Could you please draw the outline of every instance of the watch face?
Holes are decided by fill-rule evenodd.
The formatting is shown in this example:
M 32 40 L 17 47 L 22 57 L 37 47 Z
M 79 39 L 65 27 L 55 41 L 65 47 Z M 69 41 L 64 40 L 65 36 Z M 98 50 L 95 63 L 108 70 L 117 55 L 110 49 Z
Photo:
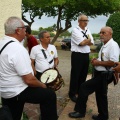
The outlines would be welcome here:
M 46 71 L 41 75 L 41 82 L 45 83 L 49 83 L 53 81 L 57 78 L 58 74 L 58 72 L 57 71 L 53 69 L 50 69 Z

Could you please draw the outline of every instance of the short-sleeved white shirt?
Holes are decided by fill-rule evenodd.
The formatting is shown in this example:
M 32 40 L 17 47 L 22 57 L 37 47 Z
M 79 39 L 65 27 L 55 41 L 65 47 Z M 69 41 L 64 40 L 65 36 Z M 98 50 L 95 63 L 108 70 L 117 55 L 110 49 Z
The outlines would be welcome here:
M 54 58 L 57 58 L 58 57 L 57 52 L 57 51 L 54 45 L 49 44 L 47 49 L 44 49 L 41 44 L 38 45 L 33 47 L 30 54 L 30 58 L 35 60 L 35 67 L 36 71 L 41 72 L 41 73 L 47 69 L 55 67 L 54 66 Z M 42 52 L 42 48 L 43 49 L 47 57 L 46 60 Z M 53 61 L 51 64 L 49 63 L 52 59 Z
M 14 38 L 13 37 L 5 36 L 4 38 L 0 40 L 0 51 L 5 44 L 11 40 L 15 42 L 13 42 L 7 45 L 0 55 L 0 96 L 4 98 L 11 98 L 17 95 L 22 92 L 22 91 L 28 87 L 28 85 L 24 83 L 24 82 L 21 76 L 26 75 L 33 72 L 31 65 L 31 61 L 29 57 L 29 55 L 26 49 L 22 46 L 20 42 Z
M 90 53 L 90 46 L 87 45 L 83 46 L 79 46 L 80 43 L 85 39 L 86 39 L 86 38 L 82 32 L 84 32 L 85 33 L 86 31 L 86 35 L 90 37 L 92 43 L 94 44 L 93 38 L 89 29 L 86 27 L 85 30 L 83 30 L 78 26 L 74 28 L 72 32 L 71 39 L 71 51 L 85 53 Z
M 120 55 L 119 51 L 119 47 L 117 43 L 112 39 L 110 39 L 106 44 L 101 47 L 101 49 L 99 53 L 98 60 L 101 61 L 103 61 L 101 59 L 101 55 L 103 60 L 104 61 L 109 61 L 109 60 L 114 62 L 118 62 L 119 60 L 119 53 Z M 98 71 L 106 71 L 106 68 L 103 66 L 95 66 L 95 69 Z

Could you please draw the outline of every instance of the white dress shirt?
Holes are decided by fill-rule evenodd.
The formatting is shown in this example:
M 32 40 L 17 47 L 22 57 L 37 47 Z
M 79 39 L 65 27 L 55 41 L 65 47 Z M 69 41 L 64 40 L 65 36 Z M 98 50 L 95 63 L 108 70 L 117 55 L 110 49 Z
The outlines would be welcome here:
M 84 32 L 85 33 L 86 31 L 86 35 L 90 37 L 92 43 L 94 44 L 93 38 L 89 29 L 87 28 L 84 29 L 86 30 L 83 30 L 78 26 L 74 28 L 72 32 L 71 41 L 71 51 L 85 53 L 89 53 L 90 51 L 90 46 L 87 45 L 83 46 L 79 46 L 80 43 L 85 39 L 87 39 L 82 32 Z
M 38 45 L 33 47 L 30 54 L 30 58 L 35 60 L 35 67 L 36 71 L 40 72 L 41 73 L 45 71 L 47 69 L 55 67 L 54 66 L 54 58 L 57 58 L 58 57 L 57 52 L 57 51 L 54 45 L 49 44 L 47 49 L 44 49 L 41 44 Z M 42 48 L 43 49 L 47 57 L 46 60 L 42 52 Z M 53 61 L 51 64 L 49 63 L 52 59 Z
M 11 40 L 15 42 L 13 42 L 7 45 L 0 55 L 0 92 L 1 97 L 6 98 L 11 98 L 17 95 L 22 92 L 22 91 L 28 87 L 28 86 L 23 80 L 21 76 L 26 75 L 33 72 L 31 65 L 31 61 L 29 57 L 29 55 L 26 49 L 22 46 L 20 42 L 14 38 L 13 37 L 5 36 L 4 38 L 0 40 L 0 51 L 4 45 Z
M 120 55 L 119 51 L 119 47 L 117 43 L 112 39 L 110 39 L 106 44 L 101 47 L 101 49 L 99 53 L 98 60 L 101 61 L 102 61 L 101 58 L 101 54 L 102 56 L 103 61 L 109 61 L 109 60 L 114 62 L 118 62 L 119 60 L 119 53 Z M 103 66 L 95 66 L 95 69 L 98 71 L 106 71 L 106 68 Z M 111 68 L 112 70 L 112 67 Z

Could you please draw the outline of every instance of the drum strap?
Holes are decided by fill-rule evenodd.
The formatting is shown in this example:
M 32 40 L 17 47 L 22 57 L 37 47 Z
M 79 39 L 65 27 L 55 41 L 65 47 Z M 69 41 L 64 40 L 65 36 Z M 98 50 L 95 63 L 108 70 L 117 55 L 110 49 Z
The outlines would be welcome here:
M 41 50 L 43 54 L 45 59 L 47 59 L 47 56 L 44 50 L 43 49 Z
M 15 41 L 10 40 L 12 41 L 10 41 L 4 45 L 0 51 L 0 55 L 3 50 L 9 43 L 13 42 Z
M 44 50 L 43 49 L 41 50 L 43 54 L 45 59 L 47 59 L 47 56 Z M 49 60 L 49 64 L 51 64 L 53 62 L 53 58 L 50 62 Z

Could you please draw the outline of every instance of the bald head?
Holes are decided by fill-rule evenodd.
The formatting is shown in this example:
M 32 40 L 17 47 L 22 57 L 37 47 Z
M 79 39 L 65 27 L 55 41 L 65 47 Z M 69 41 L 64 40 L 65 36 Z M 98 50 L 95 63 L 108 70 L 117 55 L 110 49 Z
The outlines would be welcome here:
M 100 39 L 105 45 L 112 37 L 113 31 L 111 27 L 106 26 L 106 27 L 101 28 L 100 35 Z
M 112 34 L 113 34 L 113 31 L 111 27 L 107 26 L 100 29 L 103 30 L 104 30 Z

